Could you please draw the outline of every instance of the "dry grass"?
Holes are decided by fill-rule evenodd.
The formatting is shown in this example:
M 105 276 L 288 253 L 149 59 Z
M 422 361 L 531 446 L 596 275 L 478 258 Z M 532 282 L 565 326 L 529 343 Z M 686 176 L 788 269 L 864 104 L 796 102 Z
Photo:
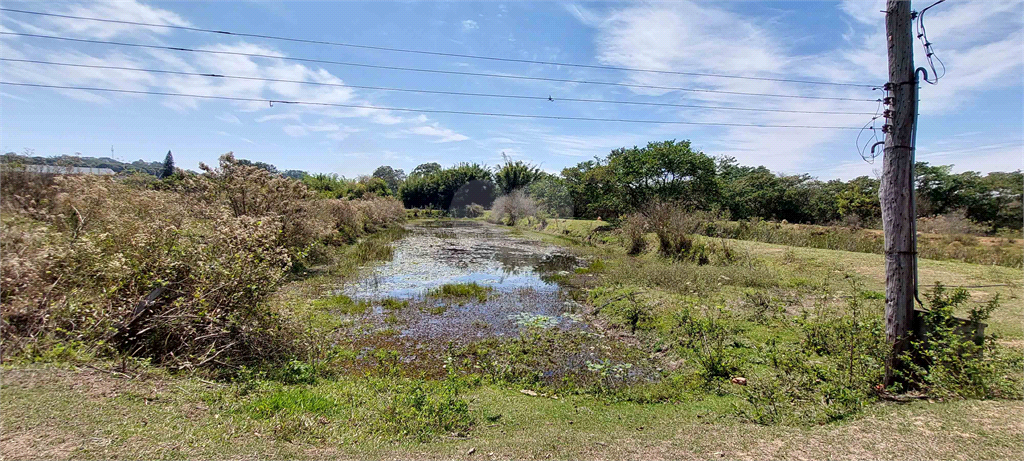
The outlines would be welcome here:
M 265 300 L 290 276 L 334 257 L 334 248 L 357 237 L 385 229 L 404 219 L 405 212 L 397 200 L 375 198 L 353 201 L 317 198 L 303 183 L 240 163 L 227 153 L 216 169 L 203 165 L 204 174 L 181 174 L 145 187 L 117 177 L 17 175 L 3 187 L 0 245 L 2 328 L 4 361 L 17 357 L 32 360 L 55 350 L 88 349 L 97 356 L 130 355 L 185 368 L 266 361 L 294 352 L 296 328 L 265 308 Z M 362 263 L 390 255 L 391 248 L 377 239 L 367 239 L 355 246 Z M 5 181 L 12 172 L 3 170 Z

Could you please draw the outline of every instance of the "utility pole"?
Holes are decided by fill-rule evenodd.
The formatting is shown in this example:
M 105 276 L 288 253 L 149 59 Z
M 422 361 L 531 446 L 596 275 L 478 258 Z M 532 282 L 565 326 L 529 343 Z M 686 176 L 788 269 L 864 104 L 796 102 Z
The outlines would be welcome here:
M 912 205 L 913 183 L 913 158 L 916 85 L 913 51 L 912 17 L 910 0 L 887 0 L 885 23 L 888 49 L 889 81 L 887 85 L 891 99 L 886 101 L 888 106 L 882 177 L 879 190 L 885 241 L 886 297 L 885 315 L 887 340 L 892 348 L 886 362 L 884 386 L 893 384 L 895 370 L 901 368 L 900 355 L 904 352 L 912 330 L 914 312 L 916 257 L 914 227 L 916 215 Z

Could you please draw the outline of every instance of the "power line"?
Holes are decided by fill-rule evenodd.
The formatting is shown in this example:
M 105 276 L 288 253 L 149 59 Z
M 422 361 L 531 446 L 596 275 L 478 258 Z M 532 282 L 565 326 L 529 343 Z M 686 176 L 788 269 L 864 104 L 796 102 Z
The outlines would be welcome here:
M 147 23 L 132 21 L 107 19 L 31 11 L 0 7 L 0 11 L 82 20 L 171 29 L 255 38 L 324 45 L 416 54 L 476 59 L 495 61 L 585 68 L 679 75 L 781 82 L 871 88 L 877 87 L 877 85 L 776 78 L 743 76 L 720 74 L 648 69 L 603 65 L 594 65 L 498 57 L 431 51 L 406 49 L 318 40 L 303 39 L 269 35 L 225 31 L 185 26 Z
M 731 123 L 645 120 L 633 119 L 600 118 L 565 116 L 479 112 L 454 110 L 400 108 L 352 104 L 282 100 L 263 98 L 251 98 L 150 91 L 116 89 L 108 88 L 52 85 L 20 82 L 10 82 L 0 81 L 1 85 L 73 90 L 98 91 L 134 94 L 187 97 L 207 99 L 252 102 L 268 102 L 272 107 L 274 103 L 285 104 L 337 107 L 406 112 L 450 114 L 518 118 L 611 122 L 639 123 L 650 124 L 672 124 L 714 126 L 749 127 L 768 128 L 791 128 L 857 130 L 857 127 L 792 125 L 749 124 Z
M 505 94 L 481 93 L 384 87 L 368 86 L 299 80 L 227 75 L 222 74 L 149 69 L 129 67 L 58 62 L 28 59 L 0 58 L 0 61 L 6 61 L 83 68 L 118 70 L 177 75 L 285 83 L 292 83 L 333 87 L 375 90 L 432 94 L 517 99 L 597 103 L 694 108 L 717 110 L 821 114 L 844 115 L 874 115 L 870 112 L 816 111 L 773 109 L 733 107 L 632 101 L 576 98 L 554 98 L 550 96 L 513 95 Z
M 876 99 L 849 98 L 743 92 L 636 84 L 601 81 L 563 79 L 555 78 L 456 71 L 377 65 L 326 60 L 229 51 L 207 50 L 155 45 L 64 37 L 35 34 L 8 32 L 0 32 L 0 35 L 8 35 L 98 44 L 188 52 L 287 60 L 292 61 L 392 70 L 471 76 L 556 82 L 613 86 L 693 92 L 738 95 L 786 98 L 826 100 L 876 102 Z
M 933 7 L 944 2 L 946 0 L 938 0 L 921 11 L 917 16 L 917 38 L 921 41 L 926 53 L 926 59 L 932 72 L 932 79 L 928 80 L 927 73 L 925 71 L 924 81 L 933 85 L 937 83 L 945 74 L 946 69 L 944 64 L 935 53 L 931 43 L 928 39 L 924 22 L 924 14 Z M 938 61 L 942 70 L 941 74 L 938 73 L 935 66 L 935 61 Z

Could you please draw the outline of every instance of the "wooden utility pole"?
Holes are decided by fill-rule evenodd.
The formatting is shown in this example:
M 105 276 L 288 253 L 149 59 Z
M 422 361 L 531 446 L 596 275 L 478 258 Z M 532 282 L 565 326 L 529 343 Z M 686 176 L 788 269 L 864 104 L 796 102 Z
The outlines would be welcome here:
M 886 320 L 886 337 L 892 349 L 886 362 L 885 387 L 894 381 L 894 371 L 901 367 L 899 357 L 905 349 L 913 320 L 915 291 L 915 260 L 914 229 L 915 211 L 912 207 L 913 181 L 913 159 L 916 83 L 913 56 L 912 14 L 910 2 L 903 0 L 888 0 L 886 10 L 886 31 L 888 50 L 890 100 L 883 160 L 883 172 L 879 191 L 885 240 L 886 298 L 885 316 Z

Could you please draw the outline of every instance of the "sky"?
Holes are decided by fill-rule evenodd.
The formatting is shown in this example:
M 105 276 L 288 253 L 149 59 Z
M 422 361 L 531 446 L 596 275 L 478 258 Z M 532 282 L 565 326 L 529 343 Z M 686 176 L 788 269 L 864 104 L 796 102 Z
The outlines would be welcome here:
M 866 163 L 859 151 L 873 132 L 847 129 L 781 128 L 515 118 L 371 109 L 377 107 L 682 122 L 855 127 L 870 125 L 881 92 L 870 88 L 590 68 L 396 52 L 47 17 L 0 11 L 0 31 L 261 55 L 265 57 L 201 53 L 0 35 L 0 57 L 326 83 L 319 85 L 60 66 L 0 61 L 0 81 L 257 99 L 236 101 L 0 85 L 0 148 L 3 152 L 33 150 L 38 155 L 112 156 L 123 161 L 160 161 L 170 149 L 179 167 L 196 169 L 201 161 L 212 165 L 224 152 L 286 168 L 356 177 L 384 164 L 409 171 L 421 163 L 478 162 L 494 166 L 507 158 L 529 161 L 552 173 L 619 148 L 672 139 L 685 140 L 708 155 L 735 157 L 741 164 L 766 166 L 776 172 L 845 179 L 881 173 L 881 159 Z M 786 2 L 561 3 L 557 2 L 146 2 L 127 0 L 104 2 L 2 2 L 4 8 L 392 48 L 536 61 L 763 78 L 881 85 L 887 78 L 883 1 Z M 917 160 L 983 172 L 1024 169 L 1024 2 L 950 0 L 926 12 L 927 35 L 947 71 L 936 85 L 922 84 Z M 455 75 L 288 60 L 281 57 L 524 77 L 532 79 Z M 346 85 L 531 96 L 540 100 L 428 94 L 355 88 Z M 560 98 L 591 99 L 776 110 L 772 112 L 564 101 Z M 710 90 L 706 92 L 548 81 L 540 78 Z M 854 101 L 726 94 L 722 91 L 858 99 Z M 269 104 L 269 100 L 305 101 L 363 107 Z M 915 64 L 926 67 L 922 44 L 915 41 Z M 796 113 L 779 111 L 854 112 L 858 114 Z M 916 11 L 932 2 L 913 2 Z

